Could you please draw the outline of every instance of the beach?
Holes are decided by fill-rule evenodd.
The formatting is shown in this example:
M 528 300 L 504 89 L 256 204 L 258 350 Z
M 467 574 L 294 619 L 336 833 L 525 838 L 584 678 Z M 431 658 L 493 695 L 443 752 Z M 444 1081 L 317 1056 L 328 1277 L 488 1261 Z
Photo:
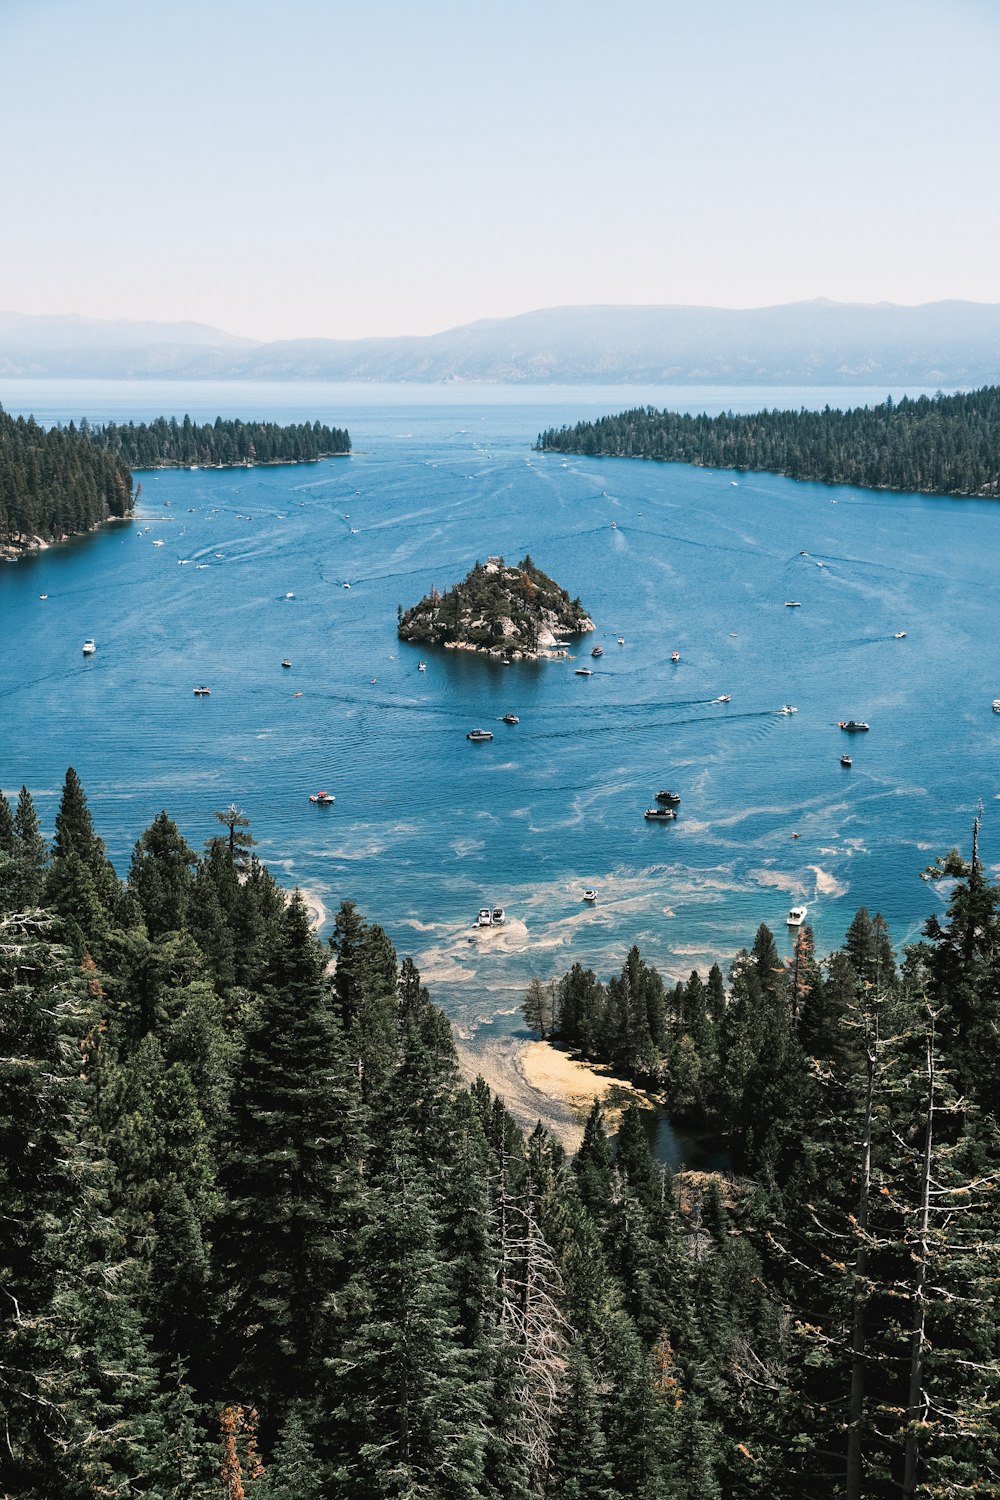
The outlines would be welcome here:
M 547 1041 L 511 1037 L 490 1041 L 484 1049 L 475 1051 L 459 1042 L 458 1048 L 461 1072 L 469 1083 L 481 1075 L 521 1126 L 530 1131 L 539 1120 L 573 1154 L 580 1148 L 586 1119 L 596 1098 L 603 1100 L 609 1132 L 615 1131 L 622 1111 L 631 1101 L 650 1108 L 652 1103 L 644 1092 L 602 1066 L 584 1063 Z

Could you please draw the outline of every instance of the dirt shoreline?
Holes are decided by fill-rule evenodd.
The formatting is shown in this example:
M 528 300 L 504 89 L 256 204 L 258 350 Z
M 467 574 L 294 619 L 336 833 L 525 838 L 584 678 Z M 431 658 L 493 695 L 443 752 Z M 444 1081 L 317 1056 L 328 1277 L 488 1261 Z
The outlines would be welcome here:
M 459 1062 L 463 1076 L 470 1082 L 480 1075 L 523 1127 L 530 1131 L 539 1120 L 572 1153 L 579 1149 L 586 1119 L 596 1097 L 604 1101 L 609 1130 L 616 1129 L 621 1112 L 630 1102 L 653 1108 L 649 1095 L 602 1065 L 588 1065 L 547 1041 L 512 1038 L 490 1041 L 482 1051 L 459 1043 Z
M 298 893 L 302 899 L 309 915 L 309 925 L 312 932 L 317 932 L 325 926 L 328 920 L 328 912 L 322 900 L 314 891 L 298 886 Z

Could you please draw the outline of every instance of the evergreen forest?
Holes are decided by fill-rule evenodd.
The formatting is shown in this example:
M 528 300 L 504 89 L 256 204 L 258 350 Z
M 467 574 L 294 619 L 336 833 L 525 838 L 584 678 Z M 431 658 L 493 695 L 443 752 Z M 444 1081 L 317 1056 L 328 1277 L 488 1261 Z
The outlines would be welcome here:
M 770 472 L 802 480 L 948 495 L 996 497 L 1000 494 L 1000 386 L 965 393 L 885 401 L 873 407 L 792 411 L 768 410 L 742 415 L 727 412 L 715 417 L 660 411 L 649 406 L 538 434 L 539 450 L 683 462 L 709 468 Z
M 532 1026 L 657 1088 L 671 1107 L 728 1137 L 731 1171 L 670 1173 L 651 1154 L 641 1108 L 627 1108 L 614 1138 L 598 1103 L 574 1159 L 539 1125 L 527 1135 L 484 1081 L 461 1082 L 449 1022 L 382 928 L 345 899 L 322 943 L 299 893 L 284 893 L 257 857 L 250 818 L 235 805 L 220 810 L 199 852 L 164 811 L 139 835 L 124 879 L 110 864 L 77 774 L 67 771 L 51 838 L 43 834 L 29 789 L 0 806 L 0 1495 L 14 1500 L 734 1500 L 995 1496 L 1000 1485 L 1000 1318 L 998 1287 L 1000 896 L 978 854 L 947 853 L 930 870 L 948 899 L 898 963 L 881 919 L 859 911 L 840 950 L 820 960 L 804 927 L 788 965 L 764 925 L 728 967 L 669 986 L 634 948 L 606 981 L 576 965 L 557 982 L 533 981 L 524 1005 Z
M 0 550 L 16 551 L 35 544 L 36 538 L 49 542 L 71 534 L 82 533 L 111 518 L 125 518 L 132 510 L 132 478 L 128 467 L 115 454 L 94 444 L 87 429 L 45 429 L 31 417 L 12 418 L 0 408 Z
M 123 519 L 131 514 L 133 502 L 132 469 L 307 462 L 351 452 L 349 432 L 315 422 L 280 426 L 274 423 L 216 419 L 214 423 L 197 425 L 186 415 L 183 420 L 159 418 L 151 423 L 91 425 L 87 419 L 46 430 L 31 417 L 12 418 L 0 408 L 0 550 L 13 554 L 38 544 L 85 532 L 110 519 Z
M 214 423 L 196 424 L 186 414 L 182 420 L 160 417 L 149 423 L 110 423 L 89 431 L 95 445 L 115 455 L 123 464 L 134 469 L 201 466 L 229 466 L 316 461 L 325 457 L 350 454 L 351 443 L 348 431 L 316 422 L 281 425 L 271 422 L 216 418 Z

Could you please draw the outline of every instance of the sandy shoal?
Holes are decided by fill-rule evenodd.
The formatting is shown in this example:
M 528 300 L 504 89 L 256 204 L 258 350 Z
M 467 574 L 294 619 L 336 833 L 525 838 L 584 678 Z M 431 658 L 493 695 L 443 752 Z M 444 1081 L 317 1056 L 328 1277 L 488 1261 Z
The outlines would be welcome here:
M 584 1063 L 546 1041 L 507 1038 L 492 1040 L 482 1050 L 459 1046 L 459 1060 L 463 1075 L 470 1081 L 480 1074 L 495 1094 L 501 1096 L 511 1114 L 528 1131 L 539 1121 L 572 1153 L 580 1147 L 586 1116 L 597 1098 L 604 1100 L 609 1131 L 615 1130 L 622 1110 L 633 1101 L 645 1106 L 651 1104 L 644 1092 L 600 1066 Z
M 298 886 L 298 892 L 302 899 L 308 912 L 310 929 L 314 932 L 318 932 L 328 922 L 328 912 L 321 898 L 314 891 Z

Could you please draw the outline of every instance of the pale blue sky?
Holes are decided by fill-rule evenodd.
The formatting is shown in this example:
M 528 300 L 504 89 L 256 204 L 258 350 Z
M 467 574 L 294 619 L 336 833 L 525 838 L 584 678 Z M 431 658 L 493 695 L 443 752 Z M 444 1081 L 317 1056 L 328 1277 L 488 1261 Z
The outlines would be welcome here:
M 914 303 L 951 297 L 1000 302 L 1000 4 L 995 0 L 626 0 L 619 6 L 587 0 L 326 0 L 0 0 L 0 114 L 5 160 L 0 205 L 0 309 L 142 319 L 194 319 L 257 338 L 427 333 L 476 319 L 571 303 L 670 303 L 755 306 L 813 297 Z

